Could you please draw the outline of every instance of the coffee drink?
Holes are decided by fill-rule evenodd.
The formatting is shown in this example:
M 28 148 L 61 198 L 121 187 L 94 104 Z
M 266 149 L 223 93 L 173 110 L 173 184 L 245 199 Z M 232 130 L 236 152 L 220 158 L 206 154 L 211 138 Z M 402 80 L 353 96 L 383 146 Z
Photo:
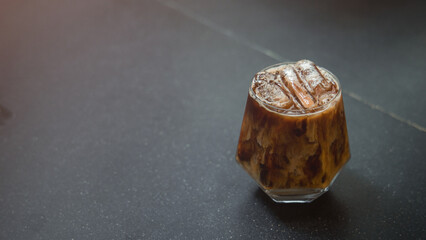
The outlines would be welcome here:
M 344 108 L 340 84 L 335 76 L 327 70 L 307 60 L 302 60 L 295 63 L 284 63 L 271 66 L 255 74 L 248 95 L 236 156 L 237 161 L 272 199 L 278 202 L 310 202 L 325 192 L 332 183 L 341 169 L 350 158 L 350 153 Z

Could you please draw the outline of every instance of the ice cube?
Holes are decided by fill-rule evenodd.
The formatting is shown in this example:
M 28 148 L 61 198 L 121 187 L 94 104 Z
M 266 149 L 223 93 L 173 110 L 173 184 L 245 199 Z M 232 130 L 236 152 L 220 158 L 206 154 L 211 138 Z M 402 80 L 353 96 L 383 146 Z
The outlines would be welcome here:
M 312 62 L 308 60 L 301 60 L 296 63 L 296 69 L 301 79 L 307 82 L 312 90 L 314 90 L 324 79 L 323 77 L 317 69 L 315 64 Z
M 333 82 L 328 79 L 324 77 L 316 65 L 312 62 L 308 60 L 301 60 L 296 63 L 296 70 L 302 81 L 306 86 L 306 87 L 316 102 L 318 102 L 321 100 L 319 99 L 323 94 L 327 94 L 327 92 L 332 90 L 333 86 Z
M 267 81 L 265 82 L 273 81 L 276 77 L 276 75 L 268 72 L 260 72 L 256 74 L 254 78 L 255 78 L 256 81 Z
M 278 107 L 283 108 L 287 108 L 291 107 L 292 103 L 292 102 L 288 97 L 282 90 L 280 86 L 279 86 L 273 82 L 262 82 L 255 90 L 256 95 L 263 100 L 272 105 Z
M 315 104 L 311 96 L 298 77 L 294 69 L 291 65 L 288 65 L 284 66 L 280 73 L 284 84 L 289 90 L 294 97 L 299 100 L 299 101 L 305 109 L 307 109 L 312 108 Z
M 324 105 L 330 102 L 336 95 L 337 94 L 333 92 L 329 92 L 325 94 L 324 94 L 319 97 L 319 100 L 318 105 L 322 106 L 323 105 Z
M 334 78 L 331 74 L 321 68 L 317 68 L 319 69 L 319 71 L 325 79 L 326 80 L 321 83 L 324 88 L 325 89 L 329 91 L 336 91 L 337 89 L 337 85 L 335 81 L 333 80 Z

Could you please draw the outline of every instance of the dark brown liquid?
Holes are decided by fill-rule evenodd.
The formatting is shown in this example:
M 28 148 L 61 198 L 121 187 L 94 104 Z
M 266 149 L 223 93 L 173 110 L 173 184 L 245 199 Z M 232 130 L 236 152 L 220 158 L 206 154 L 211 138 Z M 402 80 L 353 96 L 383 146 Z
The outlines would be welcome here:
M 265 106 L 265 101 L 260 100 L 253 92 L 248 95 L 238 146 L 236 159 L 246 170 L 265 189 L 314 188 L 324 188 L 328 186 L 334 177 L 342 167 L 350 159 L 350 154 L 344 109 L 341 93 L 338 92 L 328 104 L 324 105 L 324 109 L 306 114 L 287 114 L 274 111 Z M 298 102 L 282 101 L 282 105 L 286 106 L 290 109 L 305 107 L 301 104 L 295 106 Z M 314 95 L 310 94 L 313 103 L 317 104 L 322 94 Z M 334 81 L 336 89 L 339 85 Z

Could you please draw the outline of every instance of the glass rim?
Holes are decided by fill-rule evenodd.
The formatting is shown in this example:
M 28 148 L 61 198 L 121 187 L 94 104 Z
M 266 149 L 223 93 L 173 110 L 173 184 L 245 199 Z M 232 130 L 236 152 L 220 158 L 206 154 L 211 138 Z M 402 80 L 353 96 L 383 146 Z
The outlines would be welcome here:
M 296 110 L 291 110 L 284 108 L 278 107 L 268 103 L 257 96 L 255 92 L 253 91 L 252 86 L 254 80 L 253 76 L 249 89 L 249 95 L 260 104 L 264 105 L 267 110 L 272 110 L 276 113 L 289 116 L 300 116 L 311 115 L 319 113 L 325 110 L 340 96 L 342 92 L 340 82 L 336 76 L 331 72 L 327 69 L 323 67 L 317 66 L 318 68 L 323 70 L 330 74 L 333 79 L 332 80 L 337 84 L 338 88 L 337 94 L 327 103 L 321 106 L 318 106 L 314 108 L 310 109 L 309 108 L 310 112 L 303 112 L 300 109 Z M 284 65 L 294 64 L 297 62 L 283 62 L 275 64 L 266 67 L 260 70 L 259 72 L 265 71 L 272 68 Z

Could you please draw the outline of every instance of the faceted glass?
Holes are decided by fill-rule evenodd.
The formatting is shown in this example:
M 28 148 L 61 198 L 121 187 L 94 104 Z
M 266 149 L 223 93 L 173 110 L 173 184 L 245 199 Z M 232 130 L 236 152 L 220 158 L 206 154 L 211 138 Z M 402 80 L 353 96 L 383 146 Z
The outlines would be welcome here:
M 324 68 L 319 68 L 328 74 L 338 86 L 338 94 L 326 104 L 319 107 L 308 113 L 291 111 L 273 106 L 258 98 L 250 87 L 240 134 L 236 157 L 237 162 L 241 165 L 258 184 L 262 190 L 276 202 L 310 202 L 317 198 L 327 191 L 334 181 L 342 168 L 350 158 L 350 153 L 342 93 L 339 81 L 333 74 Z M 266 68 L 262 71 L 285 64 L 294 64 L 292 63 L 281 63 Z

